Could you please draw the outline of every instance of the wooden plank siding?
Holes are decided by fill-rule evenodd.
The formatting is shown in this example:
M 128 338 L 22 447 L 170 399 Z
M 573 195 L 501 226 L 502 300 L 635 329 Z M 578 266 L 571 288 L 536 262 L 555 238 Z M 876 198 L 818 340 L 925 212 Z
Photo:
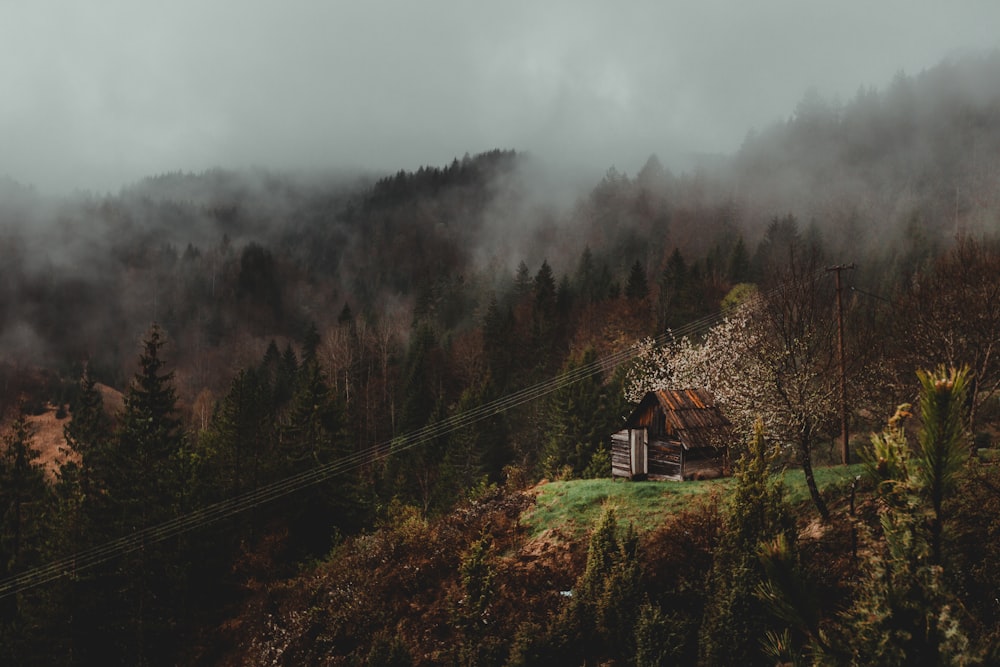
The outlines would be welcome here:
M 631 462 L 629 433 L 626 429 L 616 433 L 611 436 L 612 477 L 631 478 Z
M 683 448 L 678 444 L 657 440 L 648 443 L 648 459 L 649 463 L 648 474 L 649 479 L 658 479 L 682 481 L 684 477 L 684 455 Z
M 677 480 L 718 477 L 725 473 L 728 448 L 732 433 L 731 424 L 717 408 L 708 392 L 697 389 L 661 390 L 647 393 L 626 421 L 625 428 L 612 436 L 612 476 L 634 479 L 642 477 L 657 480 Z M 646 441 L 644 474 L 640 475 L 632 471 L 637 467 L 632 460 L 632 444 L 637 433 Z

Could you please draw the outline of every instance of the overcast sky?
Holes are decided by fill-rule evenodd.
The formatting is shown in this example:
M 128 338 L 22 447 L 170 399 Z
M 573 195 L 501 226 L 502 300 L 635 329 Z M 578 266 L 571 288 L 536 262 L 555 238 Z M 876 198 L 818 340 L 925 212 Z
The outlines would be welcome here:
M 528 151 L 549 162 L 580 165 L 600 173 L 612 166 L 634 175 L 651 152 L 676 169 L 693 153 L 733 153 L 749 131 L 788 116 L 810 86 L 826 97 L 848 101 L 861 86 L 885 87 L 898 70 L 913 75 L 954 54 L 1000 47 L 1000 3 L 993 0 L 901 1 L 720 0 L 633 2 L 578 0 L 508 0 L 486 3 L 469 0 L 175 0 L 152 3 L 138 0 L 0 0 L 0 174 L 52 194 L 82 189 L 110 193 L 142 177 L 168 171 L 200 171 L 212 167 L 359 167 L 390 171 L 445 164 L 454 157 L 500 147 Z

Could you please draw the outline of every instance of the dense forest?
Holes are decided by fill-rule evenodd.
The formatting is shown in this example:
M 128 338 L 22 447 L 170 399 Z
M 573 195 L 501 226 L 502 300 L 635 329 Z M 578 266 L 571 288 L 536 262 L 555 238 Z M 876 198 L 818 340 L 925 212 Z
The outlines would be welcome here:
M 111 195 L 80 193 L 55 200 L 10 180 L 0 185 L 0 403 L 6 427 L 0 458 L 0 642 L 5 664 L 696 664 L 773 664 L 775 659 L 836 664 L 990 661 L 1000 641 L 992 540 L 1000 475 L 987 464 L 1000 418 L 1000 282 L 1000 54 L 954 59 L 840 103 L 810 91 L 786 121 L 749 133 L 740 150 L 675 175 L 653 155 L 633 176 L 614 167 L 587 191 L 568 196 L 528 153 L 497 149 L 398 174 L 239 172 L 171 173 L 148 178 Z M 589 553 L 525 570 L 497 569 L 516 534 L 526 489 L 540 480 L 611 476 L 608 440 L 643 390 L 670 385 L 708 387 L 737 429 L 734 496 L 691 511 L 641 539 L 606 517 L 591 536 Z M 841 395 L 850 396 L 850 462 L 872 461 L 863 513 L 819 492 L 811 468 L 840 462 Z M 811 504 L 789 509 L 765 473 L 781 466 L 802 467 L 810 482 Z M 390 589 L 421 591 L 426 581 L 443 582 L 454 609 L 404 605 Z M 43 464 L 35 425 L 43 415 L 60 426 L 59 456 Z M 817 519 L 830 538 L 796 548 L 794 524 Z M 904 402 L 925 410 L 920 426 L 885 421 Z M 838 300 L 844 321 L 845 386 L 839 386 Z M 557 586 L 577 591 L 567 606 L 541 592 Z M 295 651 L 274 648 L 297 627 Z M 922 466 L 947 445 L 952 459 Z M 640 574 L 654 583 L 640 596 Z

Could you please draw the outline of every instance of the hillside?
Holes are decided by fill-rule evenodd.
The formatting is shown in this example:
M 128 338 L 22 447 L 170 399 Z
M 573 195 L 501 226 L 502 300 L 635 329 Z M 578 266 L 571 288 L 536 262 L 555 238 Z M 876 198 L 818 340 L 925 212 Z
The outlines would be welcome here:
M 601 180 L 568 191 L 527 152 L 497 149 L 392 174 L 288 173 L 263 169 L 160 174 L 101 198 L 79 193 L 55 200 L 7 183 L 0 194 L 0 414 L 6 426 L 0 460 L 0 664 L 159 664 L 272 661 L 389 664 L 400 650 L 418 663 L 539 664 L 559 651 L 573 665 L 593 655 L 624 665 L 642 650 L 674 652 L 686 664 L 698 650 L 723 651 L 719 636 L 757 637 L 769 631 L 799 652 L 843 650 L 844 636 L 902 638 L 932 609 L 925 642 L 964 636 L 987 663 L 1000 616 L 982 591 L 996 590 L 995 517 L 995 434 L 1000 433 L 1000 302 L 999 97 L 1000 57 L 954 59 L 841 104 L 808 94 L 787 119 L 749 135 L 742 150 L 675 175 L 653 155 L 634 175 L 611 167 Z M 734 427 L 730 461 L 755 461 L 749 447 L 767 448 L 768 464 L 793 474 L 784 503 L 763 477 L 745 490 L 732 480 L 672 486 L 609 483 L 609 439 L 647 391 L 704 388 Z M 935 487 L 913 462 L 923 446 L 917 426 L 886 427 L 885 416 L 909 424 L 929 389 L 960 395 L 948 464 L 971 462 Z M 781 626 L 755 593 L 767 556 L 790 588 L 772 593 L 822 601 Z M 887 434 L 880 477 L 849 496 L 856 468 L 837 466 L 844 407 L 849 427 L 846 462 L 855 466 L 872 433 Z M 744 608 L 718 608 L 721 567 L 759 577 L 730 591 Z M 74 433 L 66 475 L 52 475 L 67 424 Z M 869 619 L 907 618 L 907 628 L 865 625 Z M 602 556 L 588 574 L 588 554 L 596 541 Z M 736 517 L 724 500 L 749 497 Z M 810 576 L 818 588 L 801 587 L 797 572 Z M 887 598 L 898 586 L 917 597 Z M 615 505 L 616 525 L 599 510 Z
M 490 489 L 438 520 L 428 520 L 403 507 L 376 531 L 340 544 L 323 561 L 292 579 L 254 587 L 250 602 L 236 615 L 202 638 L 189 664 L 257 665 L 334 664 L 369 663 L 392 649 L 407 654 L 414 665 L 445 664 L 474 648 L 486 664 L 504 664 L 505 655 L 529 639 L 538 638 L 570 600 L 587 563 L 588 539 L 609 506 L 622 527 L 631 524 L 638 530 L 638 554 L 648 594 L 676 613 L 693 614 L 704 604 L 705 585 L 719 538 L 721 508 L 727 501 L 734 479 L 697 482 L 620 482 L 585 480 L 545 483 L 524 491 Z M 822 476 L 822 488 L 840 517 L 832 526 L 818 527 L 800 474 L 788 473 L 787 496 L 795 507 L 799 548 L 818 584 L 836 590 L 855 575 L 847 516 L 852 480 L 861 468 L 832 468 Z M 469 620 L 471 560 L 481 557 L 489 573 L 488 599 Z M 868 486 L 855 496 L 860 515 L 871 514 L 872 490 Z

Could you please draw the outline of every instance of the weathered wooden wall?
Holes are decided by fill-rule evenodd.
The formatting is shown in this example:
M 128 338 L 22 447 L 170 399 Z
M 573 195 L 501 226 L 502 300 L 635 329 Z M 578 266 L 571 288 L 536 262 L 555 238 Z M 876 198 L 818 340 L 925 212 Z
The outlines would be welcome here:
M 611 436 L 612 477 L 620 477 L 631 478 L 631 460 L 630 451 L 629 434 L 627 430 L 623 430 L 616 433 Z
M 679 444 L 662 441 L 651 441 L 648 445 L 648 471 L 650 479 L 682 480 L 683 449 Z

